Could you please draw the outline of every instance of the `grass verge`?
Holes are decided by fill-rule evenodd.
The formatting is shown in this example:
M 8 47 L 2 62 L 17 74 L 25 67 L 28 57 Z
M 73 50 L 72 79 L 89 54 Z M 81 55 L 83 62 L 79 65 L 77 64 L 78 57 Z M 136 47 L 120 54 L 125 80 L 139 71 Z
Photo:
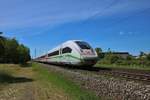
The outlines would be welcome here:
M 39 76 L 37 76 L 41 79 L 49 81 L 50 83 L 62 90 L 66 93 L 70 95 L 70 97 L 74 100 L 98 100 L 99 98 L 92 92 L 90 92 L 80 88 L 81 87 L 77 85 L 73 82 L 69 80 L 60 74 L 53 71 L 48 71 L 47 69 L 41 68 L 43 67 L 35 63 L 33 65 L 33 70 L 37 72 Z
M 116 68 L 121 69 L 131 69 L 142 70 L 146 70 L 150 71 L 150 66 L 141 66 L 127 65 L 123 65 L 109 64 L 97 64 L 94 66 L 98 67 L 107 68 L 111 68 L 118 69 Z

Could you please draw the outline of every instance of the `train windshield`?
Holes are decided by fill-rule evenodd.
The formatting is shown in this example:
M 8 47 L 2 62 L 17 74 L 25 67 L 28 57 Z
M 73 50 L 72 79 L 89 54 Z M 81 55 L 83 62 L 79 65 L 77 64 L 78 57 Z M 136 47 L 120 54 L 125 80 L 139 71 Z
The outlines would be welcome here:
M 88 43 L 79 41 L 76 41 L 76 44 L 82 49 L 91 49 L 91 47 Z

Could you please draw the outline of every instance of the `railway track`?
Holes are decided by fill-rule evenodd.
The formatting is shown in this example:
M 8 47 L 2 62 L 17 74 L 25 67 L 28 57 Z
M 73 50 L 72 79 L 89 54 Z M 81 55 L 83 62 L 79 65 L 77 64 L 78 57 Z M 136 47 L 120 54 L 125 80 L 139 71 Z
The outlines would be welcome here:
M 146 82 L 150 83 L 150 72 L 148 71 L 135 70 L 131 69 L 116 69 L 106 68 L 90 67 L 73 67 L 69 66 L 65 67 L 67 66 L 61 66 L 55 65 L 53 66 L 64 68 L 68 70 L 75 71 L 79 71 L 85 73 L 90 73 L 98 75 L 110 75 L 110 76 L 123 78 L 135 80 Z
M 140 81 L 146 82 L 150 83 L 150 72 L 148 71 L 137 70 L 129 69 L 118 69 L 104 68 L 93 67 L 85 68 L 79 67 L 81 68 L 68 68 L 72 70 L 78 71 L 78 70 L 82 72 L 83 71 L 85 72 L 86 71 L 99 75 L 103 75 L 101 74 L 106 75 L 110 75 L 114 77 L 119 77 L 129 79 Z
M 119 77 L 129 79 L 141 81 L 148 82 L 150 82 L 150 72 L 148 71 L 135 70 L 131 69 L 118 69 L 104 68 L 96 68 L 92 67 L 94 68 L 90 70 L 89 68 L 88 71 L 92 71 L 90 72 L 95 73 L 99 75 L 99 74 L 102 75 L 102 74 L 106 75 L 110 75 L 115 77 Z

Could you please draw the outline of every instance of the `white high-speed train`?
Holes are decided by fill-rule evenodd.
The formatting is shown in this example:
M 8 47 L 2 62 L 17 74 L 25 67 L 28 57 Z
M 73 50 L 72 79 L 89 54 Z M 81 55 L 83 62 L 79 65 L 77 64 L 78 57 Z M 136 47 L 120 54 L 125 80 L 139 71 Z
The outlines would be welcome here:
M 37 61 L 41 62 L 57 64 L 72 65 L 80 66 L 84 65 L 88 65 L 92 66 L 92 65 L 96 64 L 98 56 L 97 55 L 96 51 L 86 42 L 79 40 L 70 40 L 66 42 L 49 51 L 49 52 L 44 55 L 41 56 L 35 59 Z

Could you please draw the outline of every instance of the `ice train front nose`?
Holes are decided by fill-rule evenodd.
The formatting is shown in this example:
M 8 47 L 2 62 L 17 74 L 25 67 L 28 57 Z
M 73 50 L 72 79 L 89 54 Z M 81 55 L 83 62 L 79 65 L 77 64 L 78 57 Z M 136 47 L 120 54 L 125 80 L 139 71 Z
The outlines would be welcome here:
M 94 51 L 93 49 L 88 43 L 81 41 L 76 41 L 76 43 L 79 47 L 80 48 L 80 52 L 81 58 L 83 63 L 88 65 L 92 65 L 96 64 L 98 57 L 96 51 L 95 53 L 95 49 Z
M 96 53 L 92 50 L 83 50 L 83 53 L 81 53 L 81 57 L 82 57 L 84 63 L 88 65 L 92 65 L 96 64 L 98 58 Z

